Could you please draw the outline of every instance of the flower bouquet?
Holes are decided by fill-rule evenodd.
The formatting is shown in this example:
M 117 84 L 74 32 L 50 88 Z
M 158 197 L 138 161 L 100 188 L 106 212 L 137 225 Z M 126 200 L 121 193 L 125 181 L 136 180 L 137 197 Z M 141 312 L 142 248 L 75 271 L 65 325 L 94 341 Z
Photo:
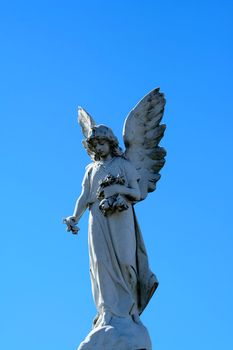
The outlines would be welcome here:
M 112 214 L 116 212 L 120 212 L 128 209 L 129 206 L 126 200 L 122 195 L 118 194 L 114 194 L 113 196 L 106 198 L 104 196 L 104 189 L 108 186 L 114 185 L 116 184 L 121 185 L 125 185 L 125 180 L 123 176 L 121 175 L 114 176 L 110 174 L 108 174 L 104 179 L 99 182 L 99 187 L 97 191 L 97 196 L 100 202 L 99 204 L 99 208 L 105 216 L 111 215 Z

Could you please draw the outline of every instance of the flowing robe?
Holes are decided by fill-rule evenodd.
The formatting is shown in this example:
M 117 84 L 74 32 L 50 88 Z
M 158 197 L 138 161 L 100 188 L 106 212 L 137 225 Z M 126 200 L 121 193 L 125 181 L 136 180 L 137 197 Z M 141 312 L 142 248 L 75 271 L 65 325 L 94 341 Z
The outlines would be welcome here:
M 139 226 L 137 222 L 132 203 L 128 200 L 129 208 L 121 212 L 116 212 L 105 217 L 99 208 L 99 201 L 96 194 L 100 181 L 110 174 L 114 176 L 121 175 L 126 179 L 125 187 L 133 180 L 138 180 L 138 173 L 129 161 L 121 157 L 114 157 L 110 161 L 102 162 L 94 162 L 87 167 L 83 182 L 84 190 L 88 192 L 88 203 L 90 211 L 88 234 L 90 265 L 90 271 L 93 297 L 100 317 L 106 311 L 110 311 L 113 316 L 120 317 L 130 317 L 136 314 L 140 314 L 146 306 L 154 292 L 158 284 L 156 277 L 149 269 L 147 254 L 145 248 Z

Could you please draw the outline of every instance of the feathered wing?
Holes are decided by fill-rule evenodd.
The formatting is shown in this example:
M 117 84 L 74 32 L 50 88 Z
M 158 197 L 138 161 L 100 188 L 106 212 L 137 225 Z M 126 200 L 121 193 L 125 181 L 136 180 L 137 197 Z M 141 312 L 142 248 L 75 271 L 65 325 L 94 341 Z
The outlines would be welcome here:
M 165 163 L 166 150 L 158 145 L 163 136 L 166 128 L 166 124 L 160 124 L 164 112 L 164 108 L 166 101 L 163 94 L 156 88 L 149 93 L 134 107 L 125 120 L 123 131 L 123 137 L 126 149 L 125 154 L 127 158 L 133 163 L 140 176 L 139 184 L 141 192 L 141 200 L 145 199 L 148 193 L 154 191 L 156 187 L 156 183 L 160 178 L 161 176 L 159 172 Z
M 96 125 L 96 124 L 93 118 L 89 115 L 87 111 L 81 107 L 78 107 L 78 122 L 80 125 L 82 129 L 82 132 L 85 138 L 85 139 L 89 137 L 91 134 L 92 130 Z M 82 142 L 84 147 L 91 158 L 93 161 L 94 159 L 94 155 L 90 150 L 87 145 L 87 144 L 86 140 L 83 140 Z
M 81 107 L 78 107 L 78 121 L 82 129 L 82 132 L 86 139 L 89 135 L 90 137 L 91 130 L 96 124 L 93 118 L 89 115 L 87 111 Z

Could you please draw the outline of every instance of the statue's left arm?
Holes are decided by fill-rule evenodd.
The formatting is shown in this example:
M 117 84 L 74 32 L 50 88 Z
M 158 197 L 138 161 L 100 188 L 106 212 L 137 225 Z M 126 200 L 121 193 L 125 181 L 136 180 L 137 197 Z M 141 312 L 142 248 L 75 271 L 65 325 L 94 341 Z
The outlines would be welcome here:
M 131 200 L 136 201 L 140 200 L 140 191 L 139 186 L 137 180 L 131 180 L 130 182 L 129 180 L 128 186 L 122 185 L 117 184 L 109 186 L 104 189 L 104 197 L 107 198 L 112 196 L 116 194 L 119 194 L 130 198 Z
M 139 182 L 138 182 L 140 177 L 134 166 L 127 160 L 123 158 L 121 159 L 122 163 L 121 164 L 124 175 L 126 182 L 125 184 L 115 184 L 104 188 L 104 192 L 105 198 L 111 197 L 112 196 L 116 194 L 119 194 L 126 197 L 130 200 L 134 202 L 136 202 L 140 200 L 141 195 L 140 191 Z

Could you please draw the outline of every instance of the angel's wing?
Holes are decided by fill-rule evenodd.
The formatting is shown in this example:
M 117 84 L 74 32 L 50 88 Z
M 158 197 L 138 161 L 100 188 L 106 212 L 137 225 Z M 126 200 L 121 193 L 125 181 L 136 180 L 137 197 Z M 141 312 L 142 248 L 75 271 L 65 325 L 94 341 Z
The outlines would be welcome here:
M 163 94 L 159 92 L 159 88 L 157 88 L 148 93 L 134 108 L 127 117 L 124 124 L 123 133 L 123 137 L 126 149 L 125 154 L 127 158 L 134 164 L 140 176 L 139 184 L 141 192 L 141 200 L 147 197 L 147 193 L 155 190 L 157 181 L 159 180 L 161 176 L 159 172 L 164 165 L 166 152 L 164 148 L 158 146 L 160 141 L 163 137 L 166 126 L 165 124 L 159 124 L 163 116 L 165 102 L 166 102 Z
M 78 107 L 78 121 L 82 129 L 82 132 L 86 139 L 87 138 L 91 135 L 90 134 L 92 129 L 96 124 L 94 120 L 82 107 Z

